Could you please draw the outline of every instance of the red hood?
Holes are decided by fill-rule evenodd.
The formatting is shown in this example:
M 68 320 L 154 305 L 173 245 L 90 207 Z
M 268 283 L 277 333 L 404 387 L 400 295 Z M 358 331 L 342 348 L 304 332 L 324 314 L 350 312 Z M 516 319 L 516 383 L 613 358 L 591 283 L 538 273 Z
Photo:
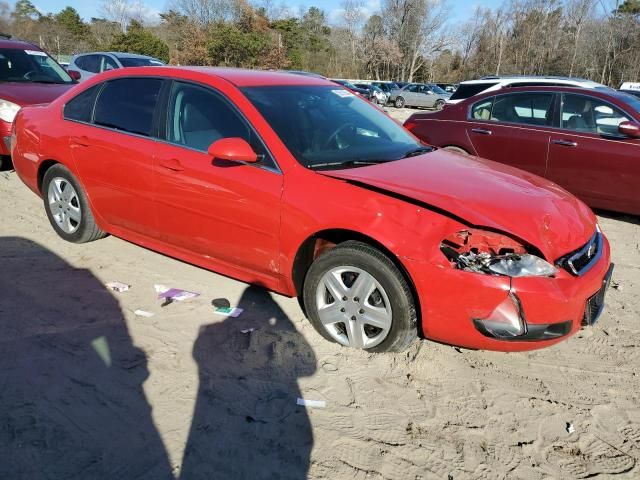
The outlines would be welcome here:
M 410 198 L 448 212 L 475 226 L 489 227 L 515 236 L 539 249 L 549 260 L 553 260 L 585 244 L 595 231 L 595 216 L 586 205 L 557 185 L 535 175 L 491 161 L 454 154 L 442 150 L 438 150 L 427 154 L 398 161 L 358 168 L 321 172 L 332 177 L 359 182 Z
M 0 82 L 0 98 L 17 104 L 21 106 L 26 106 L 45 103 L 48 103 L 55 99 L 74 86 L 76 84 L 48 84 L 28 82 Z

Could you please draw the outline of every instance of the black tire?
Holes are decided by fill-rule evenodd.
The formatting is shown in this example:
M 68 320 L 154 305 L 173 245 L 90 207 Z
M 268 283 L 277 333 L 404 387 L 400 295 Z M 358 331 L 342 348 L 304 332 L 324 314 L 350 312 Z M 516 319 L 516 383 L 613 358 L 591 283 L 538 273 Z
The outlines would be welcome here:
M 403 108 L 405 105 L 405 101 L 403 97 L 397 97 L 394 103 L 395 107 L 398 108 Z
M 434 105 L 434 109 L 438 111 L 442 110 L 444 108 L 445 102 L 444 100 L 437 100 Z
M 459 147 L 455 146 L 447 146 L 442 149 L 449 151 L 461 154 L 462 155 L 469 156 L 470 154 L 465 150 Z
M 417 316 L 414 298 L 406 279 L 393 262 L 385 255 L 377 249 L 367 244 L 356 241 L 346 241 L 320 255 L 313 263 L 306 274 L 303 290 L 303 300 L 306 312 L 312 325 L 327 340 L 337 342 L 330 335 L 320 321 L 316 300 L 316 291 L 325 273 L 336 267 L 345 266 L 358 268 L 372 275 L 385 291 L 388 297 L 392 313 L 392 322 L 388 334 L 380 344 L 364 350 L 370 352 L 400 352 L 408 348 L 417 339 Z
M 45 209 L 48 218 L 53 228 L 58 235 L 65 240 L 74 243 L 87 243 L 105 237 L 106 233 L 99 229 L 90 208 L 84 191 L 80 183 L 66 167 L 60 164 L 56 164 L 48 169 L 45 174 L 42 185 L 42 192 Z M 80 220 L 76 226 L 76 230 L 71 233 L 65 232 L 58 224 L 54 216 L 49 199 L 49 185 L 56 179 L 62 179 L 69 183 L 75 191 L 77 196 L 78 206 L 80 210 Z

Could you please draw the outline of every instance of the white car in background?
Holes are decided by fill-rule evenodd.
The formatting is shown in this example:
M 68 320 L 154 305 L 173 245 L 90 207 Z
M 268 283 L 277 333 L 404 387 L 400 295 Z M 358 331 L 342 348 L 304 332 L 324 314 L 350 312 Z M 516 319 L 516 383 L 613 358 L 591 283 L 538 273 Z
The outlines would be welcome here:
M 70 76 L 80 82 L 85 80 L 105 71 L 122 68 L 148 66 L 159 66 L 166 65 L 162 61 L 150 56 L 129 53 L 113 52 L 93 52 L 74 55 L 71 60 L 67 69 Z
M 611 88 L 596 82 L 579 78 L 552 76 L 487 76 L 480 79 L 461 82 L 456 90 L 446 102 L 448 104 L 456 104 L 468 98 L 481 93 L 513 87 L 558 86 L 572 87 L 592 89 L 604 89 L 611 90 Z

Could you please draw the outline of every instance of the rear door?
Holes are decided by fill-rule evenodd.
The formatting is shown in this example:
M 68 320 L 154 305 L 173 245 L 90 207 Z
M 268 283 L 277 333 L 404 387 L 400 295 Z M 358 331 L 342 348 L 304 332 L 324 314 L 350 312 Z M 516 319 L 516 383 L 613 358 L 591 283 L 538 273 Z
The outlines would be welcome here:
M 418 89 L 418 85 L 412 84 L 407 86 L 400 92 L 399 96 L 402 96 L 405 100 L 405 106 L 419 106 L 419 102 L 418 95 L 419 97 Z
M 636 213 L 640 213 L 640 195 L 638 191 L 640 184 L 640 140 L 627 137 L 618 133 L 618 124 L 625 120 L 634 120 L 631 115 L 605 100 L 586 94 L 567 94 L 562 95 L 562 102 L 560 115 L 561 129 L 556 131 L 551 139 L 549 154 L 549 178 L 584 200 L 588 204 L 593 207 Z
M 473 105 L 471 112 L 471 121 L 467 129 L 467 133 L 478 155 L 496 161 L 525 170 L 540 176 L 546 176 L 548 146 L 551 133 L 550 128 L 553 124 L 553 118 L 555 94 L 551 92 L 520 92 L 495 96 L 492 104 L 488 98 Z
M 156 206 L 161 230 L 162 240 L 178 248 L 187 250 L 207 258 L 213 258 L 265 275 L 273 276 L 278 270 L 279 233 L 280 229 L 280 203 L 283 186 L 283 177 L 266 148 L 252 127 L 220 90 L 191 83 L 175 81 L 172 85 L 166 110 L 166 118 L 163 122 L 165 141 L 159 144 L 155 169 Z M 218 139 L 237 137 L 244 138 L 263 159 L 257 164 L 244 164 L 213 159 L 207 152 L 209 145 Z
M 68 119 L 78 122 L 68 140 L 76 166 L 94 209 L 105 221 L 114 226 L 147 236 L 153 236 L 156 228 L 153 195 L 153 153 L 157 143 L 154 138 L 156 127 L 156 108 L 164 80 L 156 78 L 142 77 L 116 79 L 95 87 L 96 102 L 89 121 Z M 69 108 L 69 103 L 65 108 L 65 113 Z

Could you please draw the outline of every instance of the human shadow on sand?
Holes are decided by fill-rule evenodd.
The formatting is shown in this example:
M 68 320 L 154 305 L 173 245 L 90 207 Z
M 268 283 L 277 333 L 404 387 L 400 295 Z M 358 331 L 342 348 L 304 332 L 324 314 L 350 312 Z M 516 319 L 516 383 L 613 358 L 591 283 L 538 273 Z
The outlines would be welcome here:
M 63 479 L 173 479 L 166 452 L 152 419 L 150 408 L 141 386 L 149 374 L 145 354 L 133 344 L 117 301 L 88 270 L 74 268 L 45 248 L 27 239 L 15 237 L 0 237 L 0 478 L 16 480 Z
M 200 384 L 190 433 L 185 451 L 180 480 L 215 480 L 220 479 L 251 480 L 307 479 L 313 439 L 310 421 L 305 408 L 296 404 L 297 398 L 302 397 L 298 383 L 300 377 L 312 375 L 315 371 L 316 359 L 311 347 L 297 331 L 288 317 L 265 290 L 256 286 L 248 286 L 237 306 L 245 310 L 239 318 L 232 318 L 202 327 L 192 353 L 199 367 Z M 256 329 L 243 334 L 244 329 Z

